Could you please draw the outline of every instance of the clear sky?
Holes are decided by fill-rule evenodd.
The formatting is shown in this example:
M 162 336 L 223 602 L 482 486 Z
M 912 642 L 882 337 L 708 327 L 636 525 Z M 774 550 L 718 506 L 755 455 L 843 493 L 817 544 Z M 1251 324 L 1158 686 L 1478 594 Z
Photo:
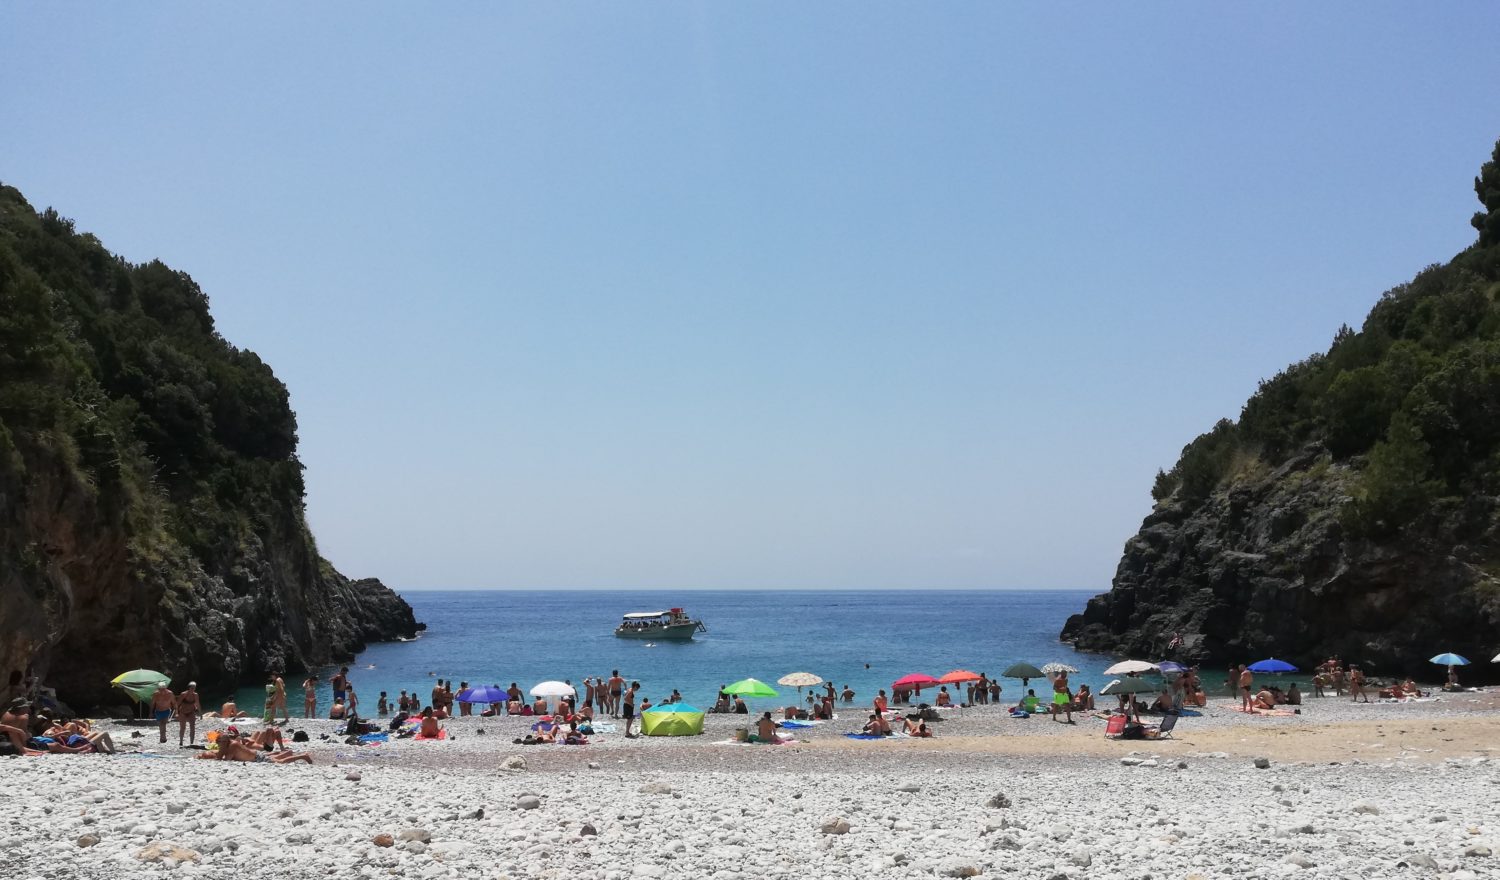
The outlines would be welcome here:
M 159 258 L 199 280 L 225 337 L 264 356 L 291 389 L 307 472 L 309 515 L 323 552 L 346 573 L 418 587 L 1108 587 L 1123 544 L 1150 508 L 1150 480 L 1197 434 L 1238 411 L 1259 380 L 1327 345 L 1340 323 L 1358 324 L 1380 293 L 1471 243 L 1472 179 L 1500 135 L 1500 7 L 1493 4 L 700 4 L 5 4 L 0 7 L 0 177 L 136 262 Z

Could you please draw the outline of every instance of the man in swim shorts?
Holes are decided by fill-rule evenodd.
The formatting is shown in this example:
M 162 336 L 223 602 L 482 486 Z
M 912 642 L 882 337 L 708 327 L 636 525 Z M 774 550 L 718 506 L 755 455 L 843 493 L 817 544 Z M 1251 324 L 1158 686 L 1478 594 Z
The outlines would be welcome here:
M 155 719 L 159 726 L 160 742 L 164 745 L 167 741 L 167 726 L 177 702 L 177 698 L 169 688 L 167 682 L 161 682 L 151 697 L 151 709 Z

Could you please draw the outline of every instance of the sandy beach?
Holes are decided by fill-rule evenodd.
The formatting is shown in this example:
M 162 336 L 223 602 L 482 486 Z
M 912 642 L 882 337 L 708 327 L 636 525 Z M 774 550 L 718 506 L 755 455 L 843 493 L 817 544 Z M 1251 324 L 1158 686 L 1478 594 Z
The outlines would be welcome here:
M 449 740 L 352 746 L 332 736 L 336 721 L 293 722 L 286 727 L 308 731 L 314 765 L 228 764 L 190 759 L 192 751 L 158 746 L 154 728 L 108 723 L 123 754 L 7 759 L 12 822 L 0 834 L 0 847 L 24 877 L 112 877 L 170 873 L 207 877 L 638 878 L 885 877 L 1200 878 L 1221 877 L 1487 877 L 1500 872 L 1500 815 L 1492 805 L 1500 791 L 1500 694 L 1468 693 L 1404 704 L 1311 700 L 1298 716 L 1250 717 L 1217 703 L 1181 721 L 1171 740 L 1123 742 L 1104 738 L 1102 719 L 1083 716 L 1076 725 L 1008 718 L 998 706 L 952 710 L 932 740 L 861 741 L 845 738 L 865 714 L 850 706 L 833 722 L 798 731 L 799 743 L 768 747 L 728 742 L 745 716 L 710 716 L 703 737 L 625 739 L 617 729 L 582 747 L 515 745 L 532 719 L 462 717 L 446 722 Z

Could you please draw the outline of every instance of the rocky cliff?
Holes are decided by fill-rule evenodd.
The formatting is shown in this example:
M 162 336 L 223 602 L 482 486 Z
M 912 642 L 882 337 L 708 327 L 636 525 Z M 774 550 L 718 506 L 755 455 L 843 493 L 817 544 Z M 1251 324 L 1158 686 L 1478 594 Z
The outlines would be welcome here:
M 1486 209 L 1473 218 L 1481 238 L 1447 265 L 1434 266 L 1382 296 L 1358 332 L 1343 327 L 1328 350 L 1292 366 L 1262 384 L 1235 422 L 1226 420 L 1185 447 L 1175 467 L 1157 475 L 1154 508 L 1125 549 L 1110 590 L 1067 621 L 1061 637 L 1082 649 L 1214 663 L 1252 662 L 1274 654 L 1306 668 L 1332 653 L 1383 674 L 1437 675 L 1427 658 L 1445 650 L 1460 653 L 1476 663 L 1463 674 L 1468 682 L 1500 680 L 1500 668 L 1488 662 L 1500 649 L 1500 226 L 1500 146 L 1499 142 L 1474 187 Z
M 304 520 L 301 467 L 286 389 L 253 353 L 234 348 L 215 331 L 205 297 L 190 278 L 159 264 L 129 265 L 52 211 L 37 213 L 12 188 L 0 187 L 0 634 L 0 660 L 12 689 L 33 673 L 78 707 L 120 701 L 108 679 L 128 669 L 146 666 L 170 674 L 178 686 L 193 678 L 207 691 L 228 688 L 273 670 L 289 673 L 350 657 L 371 641 L 413 635 L 419 627 L 408 604 L 376 580 L 349 581 L 320 557 Z

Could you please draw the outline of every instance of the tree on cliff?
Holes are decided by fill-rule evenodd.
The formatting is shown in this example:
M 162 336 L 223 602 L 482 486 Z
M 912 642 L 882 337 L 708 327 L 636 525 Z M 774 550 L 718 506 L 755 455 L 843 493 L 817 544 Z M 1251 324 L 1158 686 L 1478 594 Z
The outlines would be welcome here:
M 1464 499 L 1483 487 L 1500 486 L 1500 144 L 1497 140 L 1492 159 L 1484 164 L 1474 186 L 1488 212 L 1474 216 L 1479 241 L 1447 264 L 1431 266 L 1381 297 L 1358 332 L 1341 327 L 1327 351 L 1292 365 L 1264 382 L 1245 405 L 1238 422 L 1224 420 L 1186 446 L 1175 467 L 1157 476 L 1151 493 L 1158 502 L 1171 497 L 1191 506 L 1200 503 L 1254 460 L 1273 468 L 1304 449 L 1321 450 L 1335 461 L 1352 463 L 1360 472 L 1361 485 L 1346 518 L 1355 534 L 1389 533 L 1418 519 L 1436 498 Z
M 1497 142 L 1491 160 L 1482 165 L 1480 175 L 1474 180 L 1474 189 L 1479 200 L 1484 207 L 1484 211 L 1476 212 L 1471 219 L 1471 223 L 1479 232 L 1479 246 L 1484 247 L 1500 243 L 1500 142 Z

